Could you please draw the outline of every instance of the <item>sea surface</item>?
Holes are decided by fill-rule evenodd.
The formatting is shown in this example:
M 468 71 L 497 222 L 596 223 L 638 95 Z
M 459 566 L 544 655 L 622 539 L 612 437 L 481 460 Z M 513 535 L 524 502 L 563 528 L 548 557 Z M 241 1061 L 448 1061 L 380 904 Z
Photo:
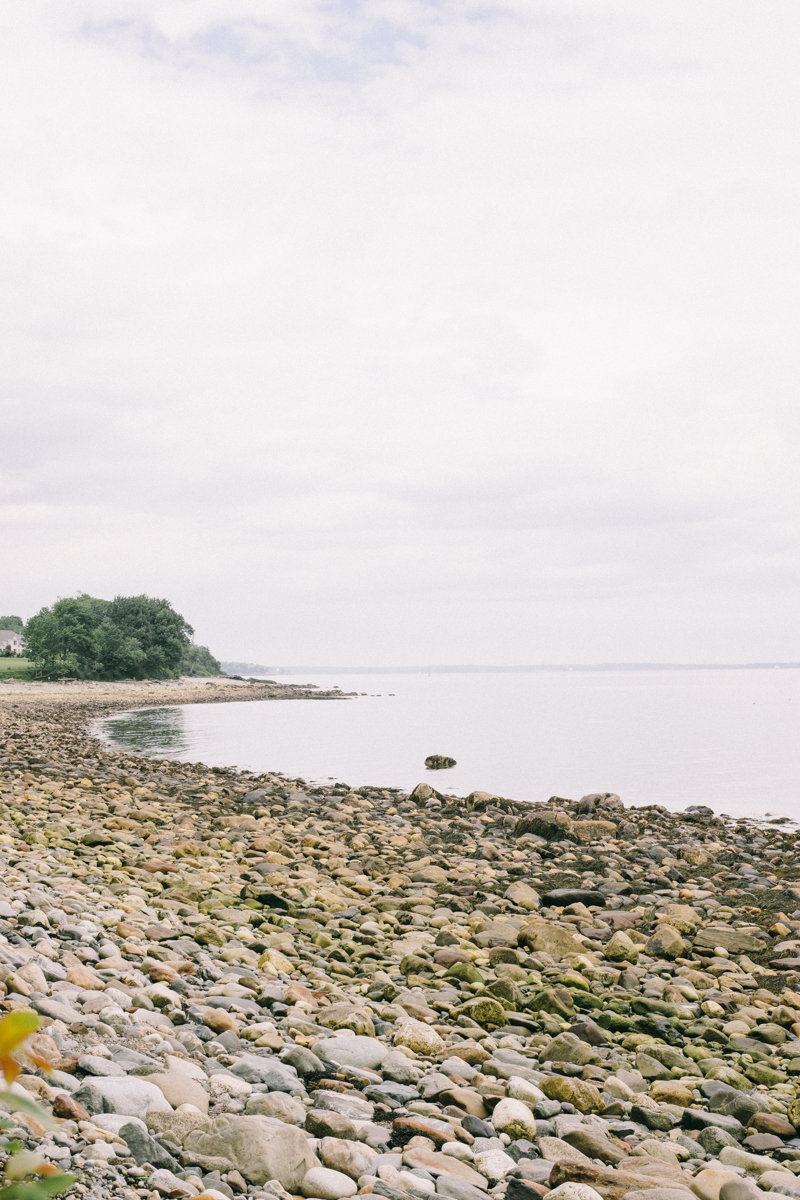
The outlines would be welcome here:
M 272 771 L 318 784 L 340 782 L 411 788 L 424 779 L 440 791 L 463 796 L 476 789 L 523 801 L 542 801 L 553 795 L 574 798 L 596 791 L 616 791 L 627 805 L 661 804 L 674 812 L 696 803 L 733 816 L 800 818 L 800 670 L 744 669 L 738 670 L 464 673 L 280 676 L 280 680 L 360 693 L 348 699 L 326 701 L 278 700 L 186 705 L 121 713 L 97 723 L 96 730 L 120 748 L 148 755 L 263 772 Z M 457 759 L 456 768 L 428 771 L 423 760 L 435 752 Z

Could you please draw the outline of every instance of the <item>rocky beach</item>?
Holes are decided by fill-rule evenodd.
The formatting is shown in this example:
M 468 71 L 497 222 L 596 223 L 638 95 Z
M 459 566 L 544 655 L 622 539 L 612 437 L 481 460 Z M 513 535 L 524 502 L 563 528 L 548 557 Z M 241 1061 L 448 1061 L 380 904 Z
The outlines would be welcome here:
M 42 1023 L 20 1057 L 22 1071 L 4 1108 L 25 1146 L 79 1177 L 70 1193 L 81 1197 L 336 1200 L 370 1192 L 391 1200 L 503 1200 L 747 1200 L 768 1191 L 800 1200 L 800 866 L 792 823 L 725 819 L 702 805 L 674 815 L 659 807 L 629 808 L 610 793 L 526 805 L 482 792 L 456 799 L 423 782 L 409 794 L 386 788 L 311 785 L 276 773 L 256 774 L 117 753 L 87 732 L 93 720 L 118 710 L 164 704 L 342 696 L 267 683 L 185 680 L 167 684 L 2 684 L 0 693 L 0 1009 L 36 1011 Z M 49 1130 L 24 1108 L 30 1097 L 54 1116 Z

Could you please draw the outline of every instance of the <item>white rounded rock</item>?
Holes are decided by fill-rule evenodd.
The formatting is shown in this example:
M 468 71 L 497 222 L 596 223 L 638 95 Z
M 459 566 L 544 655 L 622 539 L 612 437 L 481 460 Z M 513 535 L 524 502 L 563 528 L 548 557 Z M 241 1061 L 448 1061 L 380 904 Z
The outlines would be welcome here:
M 562 1200 L 603 1200 L 602 1195 L 589 1185 L 573 1182 L 566 1182 L 547 1193 L 547 1200 Z
M 474 1155 L 474 1167 L 488 1179 L 498 1181 L 504 1178 L 517 1164 L 510 1156 L 500 1149 L 491 1149 Z
M 519 1076 L 512 1076 L 506 1083 L 506 1096 L 523 1102 L 532 1106 L 546 1098 L 543 1092 L 533 1083 Z
M 325 1167 L 313 1167 L 305 1174 L 301 1186 L 302 1195 L 319 1200 L 339 1200 L 354 1195 L 358 1190 L 358 1186 L 355 1180 L 341 1172 Z
M 315 1044 L 314 1053 L 339 1065 L 376 1070 L 379 1067 L 389 1052 L 388 1047 L 376 1038 L 360 1035 L 349 1037 L 341 1037 L 327 1038 Z
M 536 1137 L 537 1132 L 535 1119 L 530 1107 L 521 1099 L 505 1097 L 496 1105 L 492 1115 L 492 1124 L 497 1131 L 507 1133 L 513 1140 L 523 1138 L 531 1140 Z
M 417 1053 L 427 1055 L 435 1055 L 444 1049 L 445 1043 L 432 1027 L 420 1021 L 414 1020 L 408 1020 L 396 1025 L 393 1039 L 395 1045 L 403 1045 Z
M 461 1161 L 471 1162 L 474 1158 L 474 1154 L 471 1147 L 459 1141 L 449 1143 L 445 1143 L 441 1148 L 441 1152 L 445 1155 L 455 1158 Z

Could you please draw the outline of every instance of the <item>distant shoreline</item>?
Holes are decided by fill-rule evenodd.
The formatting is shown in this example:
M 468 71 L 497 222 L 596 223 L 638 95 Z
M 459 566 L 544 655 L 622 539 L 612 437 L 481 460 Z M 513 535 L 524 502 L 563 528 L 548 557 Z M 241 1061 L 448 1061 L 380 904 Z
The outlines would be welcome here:
M 267 675 L 338 674 L 366 675 L 377 674 L 519 673 L 548 672 L 679 671 L 710 671 L 800 669 L 800 662 L 770 662 L 725 664 L 717 663 L 609 663 L 587 664 L 545 664 L 516 666 L 466 665 L 398 666 L 391 667 L 379 666 L 364 667 L 342 666 L 300 666 L 270 667 L 257 664 L 223 663 L 221 668 L 229 674 Z

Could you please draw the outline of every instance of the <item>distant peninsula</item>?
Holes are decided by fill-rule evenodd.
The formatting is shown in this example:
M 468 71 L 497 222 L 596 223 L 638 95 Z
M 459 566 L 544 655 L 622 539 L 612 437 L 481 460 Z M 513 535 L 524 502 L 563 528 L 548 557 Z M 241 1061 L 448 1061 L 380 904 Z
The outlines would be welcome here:
M 221 669 L 228 675 L 254 676 L 296 674 L 395 674 L 573 672 L 630 671 L 748 670 L 767 669 L 798 669 L 800 662 L 706 663 L 659 663 L 653 662 L 574 664 L 545 664 L 510 666 L 506 665 L 474 665 L 362 666 L 340 666 L 310 665 L 272 667 L 251 663 L 221 662 Z

